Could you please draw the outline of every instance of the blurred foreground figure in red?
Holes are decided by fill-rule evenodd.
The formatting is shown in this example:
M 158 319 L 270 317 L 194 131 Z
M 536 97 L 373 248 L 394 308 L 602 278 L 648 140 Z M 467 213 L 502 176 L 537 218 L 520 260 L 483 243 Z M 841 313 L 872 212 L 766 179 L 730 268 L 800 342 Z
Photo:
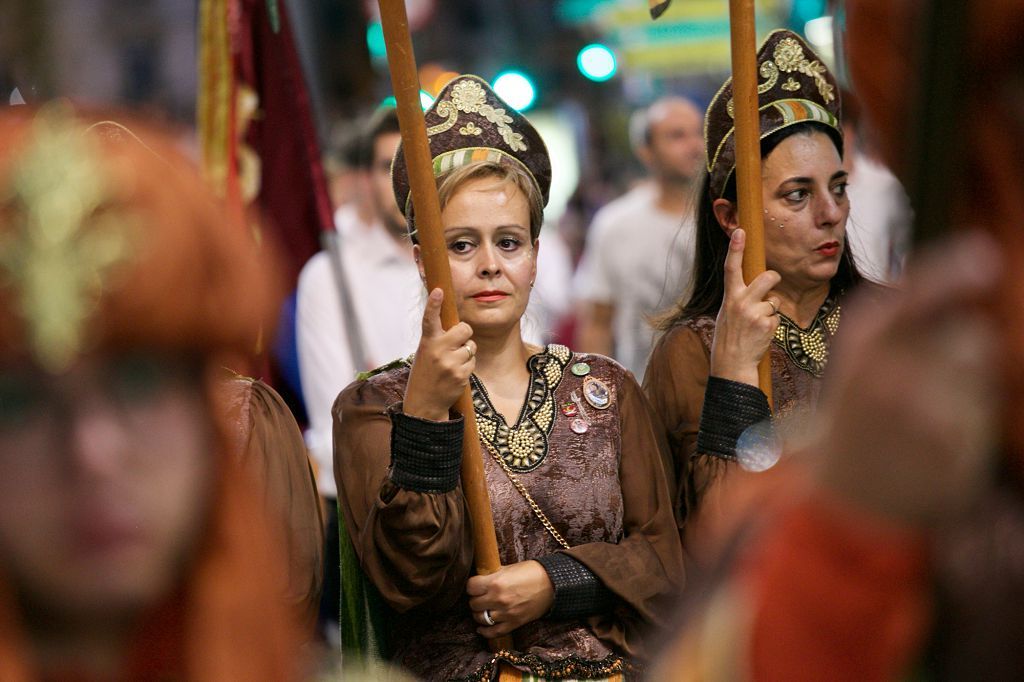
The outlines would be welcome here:
M 693 611 L 651 679 L 808 680 L 980 679 L 1018 680 L 1024 668 L 1024 454 L 1024 239 L 1024 196 L 1019 189 L 1024 167 L 1024 93 L 1019 56 L 1024 45 L 1024 6 L 1012 0 L 970 4 L 963 34 L 965 85 L 959 94 L 957 126 L 964 145 L 959 175 L 950 194 L 951 222 L 962 234 L 917 254 L 898 293 L 881 302 L 851 306 L 843 321 L 852 333 L 838 344 L 834 373 L 827 379 L 821 428 L 788 445 L 785 459 L 772 470 L 736 478 L 733 515 L 742 530 L 722 558 L 719 582 Z M 907 95 L 919 87 L 918 37 L 929 3 L 906 0 L 846 0 L 849 69 L 889 165 L 907 179 L 916 169 L 910 159 L 914 127 Z
M 278 531 L 232 447 L 232 428 L 215 401 L 223 370 L 251 351 L 274 307 L 273 274 L 243 229 L 229 224 L 196 175 L 162 135 L 142 125 L 89 124 L 82 117 L 52 105 L 37 111 L 21 108 L 0 117 L 0 679 L 151 680 L 288 680 L 297 677 L 297 610 L 285 600 L 288 568 Z

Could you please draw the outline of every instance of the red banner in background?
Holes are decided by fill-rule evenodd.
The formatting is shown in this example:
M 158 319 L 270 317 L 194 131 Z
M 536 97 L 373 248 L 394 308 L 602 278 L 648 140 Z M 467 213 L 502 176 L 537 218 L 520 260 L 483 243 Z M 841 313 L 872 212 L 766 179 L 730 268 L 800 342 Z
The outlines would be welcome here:
M 244 215 L 255 216 L 257 238 L 269 233 L 280 252 L 288 284 L 293 288 L 303 264 L 320 249 L 320 231 L 332 228 L 332 215 L 309 98 L 284 1 L 278 0 L 203 0 L 200 9 L 200 67 L 199 124 L 204 167 L 213 187 Z

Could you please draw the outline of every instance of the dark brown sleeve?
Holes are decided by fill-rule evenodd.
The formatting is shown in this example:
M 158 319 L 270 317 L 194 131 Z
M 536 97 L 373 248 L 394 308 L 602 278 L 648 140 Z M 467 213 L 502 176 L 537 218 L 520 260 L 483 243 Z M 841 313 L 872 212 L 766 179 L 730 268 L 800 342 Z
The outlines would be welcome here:
M 590 620 L 596 634 L 621 648 L 631 656 L 643 658 L 645 653 L 642 639 L 646 630 L 665 623 L 668 612 L 684 582 L 682 554 L 664 462 L 661 442 L 653 427 L 649 405 L 632 375 L 627 374 L 618 388 L 621 432 L 619 476 L 624 505 L 623 538 L 618 544 L 592 543 L 574 547 L 564 552 L 586 566 L 618 598 L 613 617 L 596 617 Z
M 224 382 L 221 395 L 232 426 L 236 452 L 246 472 L 250 474 L 259 486 L 266 508 L 273 511 L 275 520 L 280 520 L 288 545 L 288 596 L 291 602 L 303 605 L 312 611 L 319 601 L 323 570 L 323 523 L 319 497 L 311 465 L 300 430 L 291 412 L 278 393 L 263 382 L 243 377 L 236 377 Z
M 389 604 L 400 613 L 416 608 L 447 609 L 463 595 L 472 564 L 472 548 L 470 530 L 465 520 L 464 498 L 458 481 L 450 488 L 416 484 L 415 469 L 407 466 L 393 478 L 393 422 L 388 410 L 399 402 L 403 396 L 370 380 L 353 383 L 343 391 L 334 405 L 335 472 L 339 494 L 339 510 L 348 529 L 363 570 Z M 400 458 L 412 456 L 416 465 L 425 466 L 433 453 L 424 452 L 420 459 L 407 450 L 408 443 L 402 441 Z
M 701 414 L 710 368 L 709 352 L 705 347 L 698 333 L 688 327 L 678 327 L 663 335 L 654 348 L 644 379 L 644 391 L 657 418 L 656 424 L 664 429 L 672 456 L 676 486 L 674 499 L 680 514 L 684 519 L 689 506 L 691 463 L 696 451 Z
M 759 387 L 710 375 L 705 392 L 696 449 L 703 455 L 713 456 L 726 461 L 737 461 L 737 443 L 750 426 L 771 420 L 771 411 L 765 394 Z

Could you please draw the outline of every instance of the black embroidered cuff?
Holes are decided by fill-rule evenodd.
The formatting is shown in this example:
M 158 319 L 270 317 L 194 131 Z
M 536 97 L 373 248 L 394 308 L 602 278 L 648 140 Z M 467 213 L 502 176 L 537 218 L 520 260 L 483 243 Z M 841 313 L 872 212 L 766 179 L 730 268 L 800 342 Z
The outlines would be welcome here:
M 387 408 L 392 423 L 391 440 L 391 467 L 389 475 L 392 482 L 404 489 L 425 493 L 447 493 L 455 488 L 459 479 L 464 424 L 462 417 L 444 422 L 437 422 L 418 418 L 403 413 L 401 403 Z
M 748 384 L 711 376 L 706 387 L 697 441 L 697 452 L 730 460 L 735 460 L 737 440 L 746 429 L 753 425 L 771 418 L 771 413 L 765 394 L 758 388 Z
M 554 588 L 554 602 L 546 617 L 558 620 L 568 620 L 581 618 L 610 611 L 614 600 L 612 592 L 584 565 L 566 554 L 554 553 L 536 559 L 546 570 Z

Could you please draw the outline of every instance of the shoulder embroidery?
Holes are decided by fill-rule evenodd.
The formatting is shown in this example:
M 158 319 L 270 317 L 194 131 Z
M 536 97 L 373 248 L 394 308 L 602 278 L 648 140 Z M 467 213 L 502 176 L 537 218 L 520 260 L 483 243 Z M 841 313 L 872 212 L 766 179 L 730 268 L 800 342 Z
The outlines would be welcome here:
M 360 381 L 364 381 L 372 377 L 397 368 L 405 366 L 411 366 L 414 359 L 414 354 L 404 358 L 400 358 L 370 370 L 358 373 L 356 379 Z

